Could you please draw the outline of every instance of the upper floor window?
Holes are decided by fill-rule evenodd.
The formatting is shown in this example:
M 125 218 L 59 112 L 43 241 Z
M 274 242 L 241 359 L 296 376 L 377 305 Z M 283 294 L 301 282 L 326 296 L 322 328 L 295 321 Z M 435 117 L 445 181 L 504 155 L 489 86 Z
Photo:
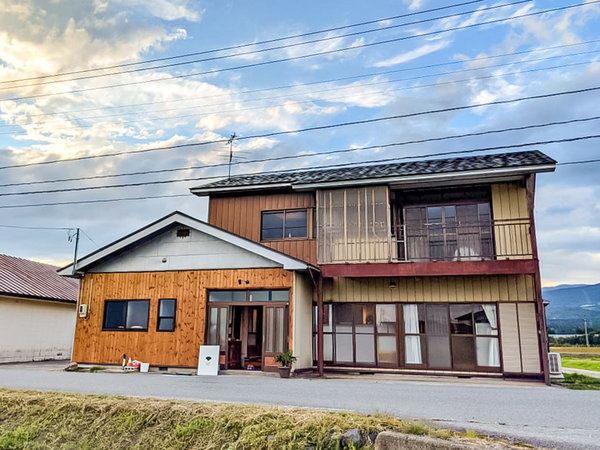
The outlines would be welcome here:
M 124 330 L 147 331 L 148 327 L 149 300 L 105 300 L 103 330 Z
M 261 229 L 261 240 L 271 240 L 297 238 L 308 238 L 308 209 L 296 209 L 290 210 L 268 211 L 262 212 Z
M 480 203 L 451 204 L 431 206 L 414 206 L 404 208 L 404 215 L 406 248 L 410 260 L 473 260 L 493 257 L 493 250 L 492 227 L 489 203 Z

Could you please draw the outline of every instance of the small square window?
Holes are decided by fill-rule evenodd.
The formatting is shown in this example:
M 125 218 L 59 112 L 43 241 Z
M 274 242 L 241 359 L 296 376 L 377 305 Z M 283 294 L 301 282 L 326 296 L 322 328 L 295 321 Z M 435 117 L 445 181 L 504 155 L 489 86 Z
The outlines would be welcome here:
M 157 331 L 174 331 L 175 327 L 176 301 L 175 299 L 160 299 L 158 308 Z

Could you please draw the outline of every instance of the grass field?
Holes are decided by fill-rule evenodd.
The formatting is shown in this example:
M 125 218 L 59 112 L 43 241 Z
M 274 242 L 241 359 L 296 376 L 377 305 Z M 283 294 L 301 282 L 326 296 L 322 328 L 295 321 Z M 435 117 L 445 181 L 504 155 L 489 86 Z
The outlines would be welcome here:
M 581 369 L 596 371 L 600 372 L 600 354 L 591 354 L 569 353 L 561 353 L 561 358 L 563 367 Z
M 487 438 L 479 437 L 474 432 L 456 433 L 390 417 L 377 415 L 372 416 L 341 412 L 254 406 L 106 396 L 18 391 L 0 389 L 0 449 L 47 448 L 91 449 L 97 448 L 224 449 L 302 449 L 311 447 L 317 449 L 371 448 L 378 433 L 385 430 L 393 430 L 411 434 L 428 435 L 445 439 L 471 442 L 481 446 L 490 442 Z M 362 440 L 356 445 L 345 441 L 341 434 L 356 428 Z M 493 441 L 497 445 L 512 448 L 502 441 Z
M 560 347 L 550 347 L 550 351 L 554 352 L 565 353 L 585 353 L 600 354 L 600 347 L 586 347 L 580 346 Z

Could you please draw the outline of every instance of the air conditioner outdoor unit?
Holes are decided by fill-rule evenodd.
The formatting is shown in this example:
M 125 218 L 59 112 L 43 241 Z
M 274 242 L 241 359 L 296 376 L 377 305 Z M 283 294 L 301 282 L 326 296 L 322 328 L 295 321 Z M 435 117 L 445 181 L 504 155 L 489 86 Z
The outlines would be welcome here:
M 87 315 L 87 304 L 80 304 L 79 307 L 79 316 L 82 317 L 86 317 Z
M 562 365 L 560 353 L 554 352 L 548 352 L 549 362 L 549 366 L 550 378 L 554 380 L 563 380 L 564 378 L 562 371 Z

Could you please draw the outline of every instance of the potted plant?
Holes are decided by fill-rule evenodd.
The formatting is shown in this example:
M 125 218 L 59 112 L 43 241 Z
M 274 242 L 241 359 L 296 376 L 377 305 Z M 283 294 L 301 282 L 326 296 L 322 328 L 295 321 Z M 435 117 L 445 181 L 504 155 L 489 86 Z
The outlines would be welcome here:
M 289 378 L 292 364 L 297 358 L 293 355 L 291 350 L 281 353 L 276 356 L 275 361 L 281 364 L 279 368 L 279 373 L 281 378 Z

